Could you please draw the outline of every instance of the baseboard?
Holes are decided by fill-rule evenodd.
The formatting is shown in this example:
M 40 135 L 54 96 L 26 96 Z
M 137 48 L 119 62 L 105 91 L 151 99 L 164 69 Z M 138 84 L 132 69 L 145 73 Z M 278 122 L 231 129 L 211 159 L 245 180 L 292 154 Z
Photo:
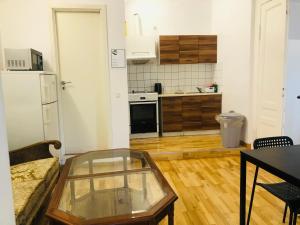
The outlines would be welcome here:
M 241 146 L 243 146 L 250 150 L 251 148 L 252 150 L 252 145 L 243 141 L 239 142 L 241 143 Z
M 177 136 L 187 136 L 204 135 L 213 135 L 220 134 L 220 130 L 204 130 L 202 131 L 191 131 L 175 132 L 166 132 L 162 133 L 162 136 L 168 137 Z

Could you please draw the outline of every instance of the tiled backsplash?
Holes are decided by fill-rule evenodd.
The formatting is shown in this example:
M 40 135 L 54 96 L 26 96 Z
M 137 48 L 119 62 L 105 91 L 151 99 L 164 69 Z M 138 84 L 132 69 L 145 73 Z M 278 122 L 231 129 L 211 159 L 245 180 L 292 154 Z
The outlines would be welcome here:
M 215 79 L 218 71 L 216 71 L 216 64 L 200 64 L 160 65 L 156 63 L 147 63 L 149 64 L 138 65 L 128 64 L 128 82 L 129 92 L 136 91 L 154 91 L 154 83 L 161 83 L 163 87 L 163 93 L 169 93 L 177 91 L 192 92 L 197 91 L 196 87 L 206 87 L 214 82 L 220 83 Z

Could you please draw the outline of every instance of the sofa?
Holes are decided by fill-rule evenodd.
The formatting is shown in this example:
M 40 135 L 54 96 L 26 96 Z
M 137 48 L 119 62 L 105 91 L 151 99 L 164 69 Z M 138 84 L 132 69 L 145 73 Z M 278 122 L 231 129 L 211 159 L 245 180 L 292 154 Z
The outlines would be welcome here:
M 57 150 L 61 148 L 61 143 L 58 141 L 45 141 L 38 143 L 20 149 L 9 152 L 10 156 L 11 174 L 13 192 L 14 206 L 16 221 L 16 225 L 30 225 L 36 216 L 40 209 L 45 203 L 52 191 L 57 181 L 59 174 L 59 159 L 51 155 L 50 148 Z

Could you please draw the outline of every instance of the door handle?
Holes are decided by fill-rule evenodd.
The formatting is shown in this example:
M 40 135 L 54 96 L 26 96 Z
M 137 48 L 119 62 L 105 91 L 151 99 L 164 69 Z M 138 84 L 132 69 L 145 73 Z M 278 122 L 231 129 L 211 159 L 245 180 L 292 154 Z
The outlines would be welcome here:
M 300 99 L 300 95 L 296 97 L 298 98 L 296 99 Z
M 61 81 L 62 89 L 65 90 L 65 85 L 67 84 L 71 84 L 73 82 L 69 81 Z
M 66 85 L 64 84 L 73 83 L 70 81 L 61 81 L 61 85 Z

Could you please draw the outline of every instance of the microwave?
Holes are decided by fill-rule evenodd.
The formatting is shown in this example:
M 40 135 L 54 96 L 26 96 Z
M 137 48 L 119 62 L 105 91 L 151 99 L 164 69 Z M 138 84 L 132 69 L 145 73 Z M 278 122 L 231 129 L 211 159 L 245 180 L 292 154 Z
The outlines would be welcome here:
M 11 49 L 5 48 L 4 51 L 5 61 L 5 65 L 7 70 L 18 71 L 22 71 L 26 70 L 31 71 L 43 71 L 43 60 L 42 53 L 33 49 L 29 48 L 30 49 Z

